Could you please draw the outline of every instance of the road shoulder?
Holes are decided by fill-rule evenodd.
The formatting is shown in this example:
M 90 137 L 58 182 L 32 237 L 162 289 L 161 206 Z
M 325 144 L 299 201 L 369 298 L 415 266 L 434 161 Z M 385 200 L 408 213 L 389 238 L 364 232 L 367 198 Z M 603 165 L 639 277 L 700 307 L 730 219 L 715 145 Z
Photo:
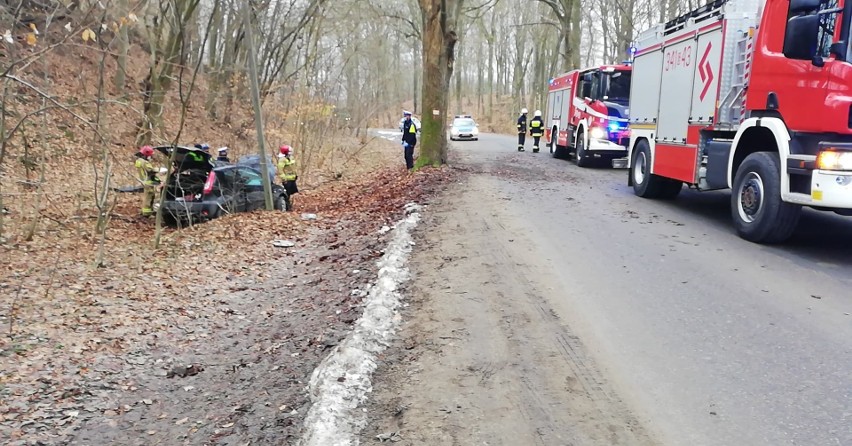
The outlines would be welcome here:
M 547 302 L 557 296 L 559 284 L 547 280 L 547 269 L 533 247 L 517 232 L 493 185 L 494 178 L 482 172 L 470 176 L 465 183 L 452 186 L 425 215 L 417 236 L 418 247 L 410 262 L 414 281 L 407 291 L 410 305 L 403 313 L 404 323 L 399 338 L 387 352 L 374 381 L 374 392 L 367 410 L 372 415 L 360 439 L 366 445 L 384 438 L 397 438 L 404 444 L 544 444 L 615 444 L 644 445 L 656 444 L 611 388 L 582 343 Z

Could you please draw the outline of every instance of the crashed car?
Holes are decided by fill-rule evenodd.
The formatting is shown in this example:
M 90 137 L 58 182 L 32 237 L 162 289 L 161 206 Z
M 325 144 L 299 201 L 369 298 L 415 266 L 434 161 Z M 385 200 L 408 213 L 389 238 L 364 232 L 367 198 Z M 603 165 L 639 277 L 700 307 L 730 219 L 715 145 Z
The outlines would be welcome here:
M 259 160 L 261 156 L 257 155 L 246 155 L 241 157 L 240 157 L 236 164 L 239 166 L 244 166 L 252 168 L 262 173 L 262 167 Z M 271 160 L 267 160 L 267 172 L 270 178 L 270 181 L 274 183 L 276 182 L 276 175 L 277 169 L 275 164 Z
M 244 165 L 228 165 L 216 166 L 210 154 L 196 148 L 181 146 L 161 146 L 154 148 L 168 157 L 175 151 L 172 173 L 163 190 L 164 198 L 162 211 L 165 218 L 171 222 L 195 222 L 209 220 L 229 213 L 246 212 L 265 207 L 264 188 L 264 178 L 258 170 Z M 290 210 L 289 197 L 284 187 L 272 183 L 272 190 L 275 208 L 279 210 Z

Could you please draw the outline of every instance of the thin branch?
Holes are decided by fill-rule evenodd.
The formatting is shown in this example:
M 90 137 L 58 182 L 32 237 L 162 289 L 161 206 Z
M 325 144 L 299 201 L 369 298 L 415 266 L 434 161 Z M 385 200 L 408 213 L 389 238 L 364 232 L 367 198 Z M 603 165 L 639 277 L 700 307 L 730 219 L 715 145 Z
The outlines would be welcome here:
M 91 128 L 98 136 L 102 142 L 106 142 L 106 138 L 102 135 L 96 125 L 73 111 L 67 106 L 59 102 L 51 96 L 30 83 L 11 74 L 3 74 L 1 77 L 17 82 L 29 88 L 45 99 L 51 102 L 58 108 L 71 115 Z

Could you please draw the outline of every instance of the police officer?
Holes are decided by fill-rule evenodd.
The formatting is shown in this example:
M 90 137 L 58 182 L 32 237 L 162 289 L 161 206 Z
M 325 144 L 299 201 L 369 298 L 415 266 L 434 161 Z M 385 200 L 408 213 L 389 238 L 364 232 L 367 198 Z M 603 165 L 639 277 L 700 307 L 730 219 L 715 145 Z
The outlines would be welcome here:
M 160 181 L 157 176 L 158 170 L 154 168 L 151 162 L 154 154 L 154 149 L 147 145 L 140 148 L 136 155 L 135 167 L 137 171 L 138 178 L 142 185 L 144 194 L 141 209 L 141 216 L 146 217 L 153 215 L 154 211 L 153 209 L 156 196 L 156 190 L 160 185 Z
M 417 142 L 416 133 L 416 126 L 411 118 L 411 113 L 407 111 L 403 112 L 404 119 L 402 129 L 402 145 L 404 148 L 404 156 L 406 164 L 406 168 L 410 170 L 414 168 L 414 148 Z
M 517 121 L 518 141 L 518 151 L 522 152 L 525 150 L 524 146 L 525 142 L 525 138 L 527 131 L 527 116 L 528 110 L 525 108 L 523 108 Z
M 533 153 L 539 153 L 539 143 L 540 139 L 543 135 L 544 131 L 544 123 L 541 117 L 542 112 L 539 110 L 534 111 L 534 117 L 531 119 L 529 124 L 530 128 L 530 134 L 534 140 L 533 149 Z
M 228 163 L 230 163 L 230 160 L 228 156 L 228 152 L 229 148 L 226 146 L 218 149 L 217 152 L 218 152 L 217 161 Z

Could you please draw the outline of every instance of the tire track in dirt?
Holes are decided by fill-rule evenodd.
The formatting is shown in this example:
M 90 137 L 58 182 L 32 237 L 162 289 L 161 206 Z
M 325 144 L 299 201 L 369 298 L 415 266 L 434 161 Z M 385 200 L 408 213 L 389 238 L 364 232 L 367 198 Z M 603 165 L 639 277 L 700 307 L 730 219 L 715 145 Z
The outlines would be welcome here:
M 538 273 L 548 267 L 523 235 L 523 228 L 500 209 L 505 206 L 502 194 L 495 189 L 487 168 L 445 193 L 453 199 L 440 202 L 428 230 L 420 235 L 425 250 L 416 253 L 411 264 L 418 284 L 412 292 L 412 306 L 405 316 L 412 321 L 403 328 L 403 338 L 381 367 L 374 388 L 375 399 L 368 409 L 372 414 L 369 426 L 360 438 L 368 445 L 379 432 L 399 431 L 403 444 L 603 445 L 655 444 L 613 392 L 580 341 L 563 322 L 548 301 L 559 298 L 559 285 Z M 440 338 L 448 332 L 459 336 L 458 341 Z

